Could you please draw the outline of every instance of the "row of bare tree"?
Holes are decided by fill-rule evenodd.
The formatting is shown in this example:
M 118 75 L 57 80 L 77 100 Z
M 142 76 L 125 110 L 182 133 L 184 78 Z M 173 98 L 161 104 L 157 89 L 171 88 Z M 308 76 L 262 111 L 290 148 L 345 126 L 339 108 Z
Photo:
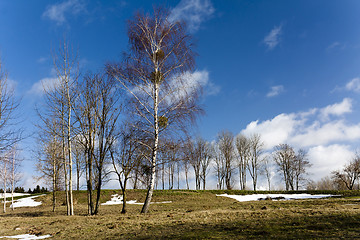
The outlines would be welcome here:
M 13 86 L 9 85 L 7 74 L 2 65 L 0 60 L 0 184 L 4 190 L 3 197 L 3 212 L 6 212 L 6 208 L 7 200 L 6 202 L 7 189 L 10 189 L 11 198 L 12 204 L 14 201 L 14 191 L 17 183 L 19 182 L 21 175 L 19 171 L 21 160 L 19 156 L 18 142 L 22 139 L 23 131 L 15 125 L 20 121 L 17 115 L 16 111 L 19 105 L 19 101 L 16 99 Z M 13 210 L 13 203 L 12 208 Z
M 251 178 L 253 190 L 256 190 L 259 176 L 261 175 L 267 179 L 269 190 L 271 187 L 271 180 L 276 173 L 283 179 L 286 190 L 299 190 L 299 187 L 305 187 L 307 170 L 311 165 L 307 158 L 307 153 L 301 149 L 297 152 L 288 144 L 281 144 L 275 147 L 272 153 L 265 152 L 264 145 L 259 134 L 254 134 L 248 137 L 240 134 L 235 137 L 230 131 L 221 131 L 218 135 L 216 141 L 210 143 L 200 137 L 193 139 L 188 139 L 184 143 L 179 142 L 167 141 L 163 147 L 159 150 L 159 163 L 161 167 L 157 169 L 158 188 L 165 189 L 166 181 L 168 181 L 167 187 L 170 189 L 174 188 L 174 180 L 177 174 L 177 185 L 179 189 L 180 175 L 184 175 L 186 186 L 189 190 L 189 171 L 195 179 L 195 189 L 206 189 L 206 183 L 207 177 L 217 177 L 217 189 L 233 189 L 235 185 L 235 176 L 239 176 L 239 185 L 242 190 L 246 189 L 247 185 L 247 177 Z

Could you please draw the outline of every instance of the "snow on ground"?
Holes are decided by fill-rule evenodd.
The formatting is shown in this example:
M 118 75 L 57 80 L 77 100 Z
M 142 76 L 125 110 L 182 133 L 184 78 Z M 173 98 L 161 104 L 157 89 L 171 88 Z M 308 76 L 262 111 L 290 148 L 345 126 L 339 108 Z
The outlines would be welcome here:
M 116 205 L 123 204 L 123 195 L 113 194 L 111 200 L 106 202 L 107 203 L 103 203 L 100 205 Z M 127 205 L 128 204 L 143 205 L 143 203 L 139 203 L 135 200 L 129 200 L 131 201 L 126 201 Z M 158 204 L 167 203 L 171 203 L 171 201 L 166 201 L 164 202 L 151 202 L 151 204 Z
M 24 235 L 8 236 L 0 236 L 0 238 L 8 238 L 24 240 L 29 240 L 42 239 L 49 238 L 52 236 L 50 235 L 39 236 L 27 234 L 22 234 Z
M 14 197 L 25 196 L 29 195 L 31 194 L 25 193 L 14 193 L 13 197 L 14 195 Z M 6 193 L 6 198 L 11 198 L 11 193 Z M 0 198 L 4 198 L 4 193 L 0 193 Z
M 233 195 L 223 194 L 217 195 L 215 196 L 228 197 L 234 199 L 241 202 L 250 201 L 254 201 L 261 200 L 265 199 L 269 197 L 272 199 L 288 200 L 303 199 L 323 198 L 326 198 L 336 196 L 328 194 L 318 195 L 304 194 L 306 193 L 302 194 L 261 194 L 241 195 Z
M 14 208 L 21 207 L 34 207 L 38 206 L 42 204 L 42 202 L 38 202 L 33 199 L 40 196 L 43 196 L 41 195 L 37 195 L 39 196 L 34 196 L 30 197 L 22 198 L 15 201 L 14 202 Z M 13 205 L 9 206 L 12 207 L 12 206 Z

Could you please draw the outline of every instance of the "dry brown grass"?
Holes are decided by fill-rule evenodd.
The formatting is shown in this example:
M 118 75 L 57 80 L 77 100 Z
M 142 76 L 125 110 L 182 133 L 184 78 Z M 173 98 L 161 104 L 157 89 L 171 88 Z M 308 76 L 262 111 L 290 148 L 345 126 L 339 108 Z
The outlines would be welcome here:
M 142 205 L 128 205 L 128 214 L 121 214 L 121 205 L 107 206 L 101 206 L 99 216 L 86 216 L 87 208 L 85 204 L 86 196 L 84 192 L 76 193 L 77 202 L 75 209 L 76 216 L 65 216 L 65 206 L 59 205 L 55 213 L 51 212 L 51 196 L 42 196 L 37 199 L 43 201 L 43 206 L 32 208 L 19 208 L 4 214 L 0 213 L 0 236 L 29 233 L 42 234 L 51 234 L 54 239 L 163 239 L 167 238 L 184 239 L 206 239 L 210 238 L 227 239 L 313 239 L 342 238 L 351 239 L 360 237 L 360 198 L 356 197 L 309 200 L 277 201 L 239 202 L 229 198 L 218 197 L 212 192 L 180 191 L 156 191 L 152 201 L 173 201 L 169 204 L 152 204 L 150 213 L 143 215 L 139 214 Z M 145 196 L 145 191 L 129 191 L 129 199 L 143 200 Z M 115 191 L 103 191 L 102 202 L 106 202 Z

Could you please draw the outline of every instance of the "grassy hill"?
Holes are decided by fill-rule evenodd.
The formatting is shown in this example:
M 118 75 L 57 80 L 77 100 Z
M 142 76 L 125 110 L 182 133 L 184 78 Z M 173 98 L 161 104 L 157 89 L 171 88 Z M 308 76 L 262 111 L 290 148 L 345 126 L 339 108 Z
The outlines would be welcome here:
M 240 202 L 229 198 L 216 196 L 216 194 L 226 193 L 231 194 L 251 194 L 251 191 L 213 191 L 161 190 L 155 191 L 152 201 L 156 202 L 171 201 L 171 203 L 157 204 L 152 205 L 148 214 L 144 215 L 140 214 L 141 205 L 128 205 L 128 213 L 121 214 L 121 205 L 101 206 L 99 216 L 87 216 L 86 191 L 75 192 L 75 216 L 65 216 L 64 193 L 59 193 L 58 205 L 55 214 L 51 210 L 51 195 L 40 196 L 36 199 L 43 202 L 41 206 L 31 208 L 27 207 L 10 210 L 6 213 L 0 213 L 0 236 L 16 235 L 25 233 L 46 234 L 51 234 L 54 239 L 166 239 L 170 238 L 181 239 L 207 239 L 211 238 L 220 239 L 310 239 L 341 238 L 352 239 L 360 236 L 360 191 L 352 191 L 334 192 L 329 191 L 315 192 L 310 193 L 340 194 L 344 197 L 320 199 L 281 201 L 266 200 L 262 201 Z M 128 194 L 128 200 L 136 200 L 143 203 L 146 194 L 144 190 L 130 190 Z M 101 202 L 105 202 L 111 199 L 112 194 L 121 193 L 116 190 L 102 190 Z

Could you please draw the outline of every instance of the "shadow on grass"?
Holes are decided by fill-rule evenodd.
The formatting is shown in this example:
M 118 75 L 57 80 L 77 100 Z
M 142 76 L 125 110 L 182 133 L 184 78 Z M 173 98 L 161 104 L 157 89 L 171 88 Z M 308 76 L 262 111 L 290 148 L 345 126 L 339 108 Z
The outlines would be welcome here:
M 197 223 L 191 222 L 183 223 L 172 221 L 164 225 L 152 225 L 142 226 L 141 231 L 113 232 L 113 226 L 106 235 L 106 239 L 199 239 L 290 239 L 309 239 L 342 238 L 351 239 L 358 238 L 360 227 L 358 223 L 360 222 L 360 215 L 341 215 L 307 216 L 303 216 L 295 218 L 280 218 L 268 220 L 262 219 L 246 219 L 242 221 L 237 220 L 233 221 L 225 221 L 218 223 Z

